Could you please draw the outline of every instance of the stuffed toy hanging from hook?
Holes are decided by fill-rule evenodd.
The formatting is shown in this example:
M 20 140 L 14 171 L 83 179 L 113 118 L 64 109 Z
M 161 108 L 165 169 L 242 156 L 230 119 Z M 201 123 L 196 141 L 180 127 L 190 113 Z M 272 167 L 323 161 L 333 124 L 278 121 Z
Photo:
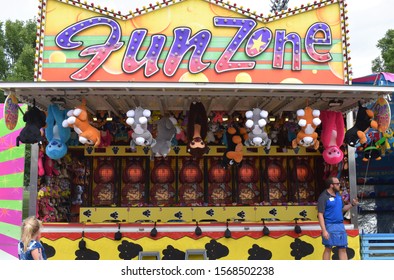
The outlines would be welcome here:
M 86 105 L 86 101 L 87 100 L 83 99 L 81 104 L 74 109 L 67 112 L 68 118 L 62 122 L 63 127 L 69 127 L 73 128 L 78 135 L 80 143 L 90 145 L 94 145 L 94 147 L 99 147 L 101 140 L 101 135 L 100 131 L 91 125 L 90 126 Z
M 358 105 L 358 110 L 355 123 L 353 127 L 346 131 L 344 141 L 346 144 L 352 147 L 356 147 L 359 144 L 364 144 L 367 142 L 367 138 L 366 133 L 369 128 L 378 129 L 378 123 L 373 119 L 374 115 L 373 111 L 363 106 L 359 100 Z
M 297 114 L 298 125 L 302 128 L 298 133 L 296 138 L 292 142 L 292 146 L 294 149 L 298 146 L 309 147 L 313 147 L 316 151 L 319 147 L 318 135 L 315 131 L 317 127 L 321 124 L 320 115 L 320 110 L 314 109 L 308 106 L 303 109 L 298 109 Z
M 130 142 L 130 146 L 132 150 L 135 150 L 137 145 L 145 147 L 149 147 L 153 146 L 156 142 L 151 133 L 148 129 L 148 123 L 151 118 L 151 111 L 147 109 L 140 107 L 136 107 L 136 108 L 128 111 L 127 116 L 126 123 L 131 126 L 132 130 L 133 130 L 132 134 L 132 138 Z
M 340 163 L 343 159 L 343 152 L 340 147 L 344 144 L 343 143 L 345 133 L 344 120 L 341 112 L 327 111 L 322 111 L 320 117 L 322 123 L 321 142 L 323 143 L 324 149 L 323 153 L 322 153 L 324 161 L 329 164 L 332 165 Z
M 27 112 L 23 115 L 23 121 L 26 123 L 24 128 L 21 131 L 19 135 L 16 139 L 16 146 L 19 146 L 19 142 L 26 144 L 33 144 L 38 143 L 41 145 L 45 139 L 44 138 L 41 132 L 41 128 L 45 127 L 46 123 L 46 116 L 44 112 L 37 108 L 35 104 L 35 100 L 33 100 L 33 106 L 29 108 Z
M 208 124 L 208 120 L 206 111 L 204 106 L 202 102 L 197 101 L 193 101 L 190 106 L 189 111 L 187 129 L 187 136 L 188 140 L 187 147 L 187 152 L 191 154 L 195 158 L 201 158 L 205 154 L 209 153 L 209 147 L 207 146 L 205 141 L 207 136 Z
M 48 143 L 46 147 L 46 153 L 50 159 L 59 159 L 63 157 L 67 154 L 67 144 L 66 144 L 70 137 L 71 131 L 70 127 L 63 127 L 62 125 L 63 121 L 67 118 L 66 111 L 59 108 L 57 104 L 51 104 L 48 108 L 48 113 L 46 121 L 47 125 L 45 132 Z

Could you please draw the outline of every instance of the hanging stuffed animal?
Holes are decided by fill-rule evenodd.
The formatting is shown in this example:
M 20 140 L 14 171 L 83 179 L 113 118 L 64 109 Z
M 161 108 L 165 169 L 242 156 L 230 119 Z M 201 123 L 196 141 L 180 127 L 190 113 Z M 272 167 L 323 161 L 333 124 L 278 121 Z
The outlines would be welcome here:
M 155 143 L 151 146 L 152 156 L 161 157 L 159 156 L 165 157 L 170 153 L 172 144 L 172 140 L 176 134 L 176 130 L 175 125 L 178 121 L 173 117 L 162 117 L 161 119 L 157 121 L 157 135 Z
M 19 142 L 26 144 L 33 144 L 38 143 L 41 145 L 45 139 L 44 138 L 41 132 L 41 128 L 45 127 L 46 123 L 46 117 L 45 113 L 36 107 L 34 102 L 33 107 L 30 107 L 23 117 L 23 121 L 26 123 L 24 128 L 21 131 L 19 135 L 16 139 L 16 146 L 19 146 Z
M 385 139 L 384 151 L 389 151 L 394 148 L 394 133 L 391 127 L 387 128 L 383 134 L 383 136 Z
M 223 161 L 222 163 L 224 167 L 228 167 L 230 165 L 237 164 L 241 163 L 241 162 L 243 158 L 243 142 L 248 139 L 248 135 L 246 129 L 242 127 L 240 128 L 233 126 L 231 126 L 227 128 L 227 147 L 225 152 L 223 156 Z
M 381 160 L 382 153 L 382 149 L 385 143 L 386 139 L 387 138 L 383 137 L 378 140 L 379 141 L 374 142 L 370 145 L 364 149 L 364 154 L 363 161 L 369 161 L 370 159 Z
M 322 154 L 325 162 L 331 165 L 337 164 L 341 162 L 343 158 L 343 153 L 340 147 L 344 144 L 343 143 L 345 132 L 344 120 L 342 114 L 343 113 L 331 111 L 322 111 L 320 117 L 322 122 L 321 141 L 323 143 L 324 149 Z
M 298 109 L 297 114 L 298 125 L 302 128 L 298 133 L 296 138 L 292 142 L 292 147 L 295 148 L 299 145 L 305 147 L 313 147 L 316 151 L 319 147 L 318 135 L 315 131 L 316 127 L 320 125 L 321 121 L 319 117 L 320 115 L 320 110 L 315 109 L 315 110 L 309 107 L 305 107 L 305 109 Z
M 373 111 L 362 106 L 360 101 L 358 103 L 359 106 L 355 123 L 353 127 L 346 131 L 344 141 L 346 144 L 352 147 L 356 147 L 357 143 L 363 144 L 367 142 L 366 132 L 371 128 L 378 129 L 378 123 L 373 119 L 374 115 Z
M 208 122 L 207 118 L 207 114 L 204 106 L 201 102 L 197 101 L 193 101 L 190 106 L 189 111 L 187 127 L 187 136 L 188 140 L 187 147 L 187 152 L 191 154 L 195 158 L 201 158 L 205 154 L 209 152 L 209 149 L 205 142 L 207 135 Z
M 45 132 L 48 143 L 46 147 L 46 153 L 50 158 L 55 160 L 59 159 L 63 157 L 67 154 L 67 142 L 70 138 L 71 133 L 71 129 L 68 127 L 63 127 L 62 124 L 67 116 L 65 110 L 60 110 L 57 104 L 51 104 L 48 108 L 48 113 L 46 121 L 47 125 Z
M 133 130 L 132 135 L 132 140 L 130 141 L 130 145 L 133 150 L 135 150 L 136 145 L 149 147 L 155 144 L 155 140 L 152 135 L 148 128 L 148 122 L 151 116 L 151 111 L 147 109 L 140 107 L 127 111 L 127 118 L 126 123 L 131 126 L 132 130 Z
M 269 150 L 271 146 L 271 139 L 268 138 L 268 134 L 265 130 L 266 123 L 267 125 L 268 112 L 264 110 L 257 108 L 252 109 L 254 110 L 250 110 L 245 113 L 245 116 L 247 119 L 245 126 L 249 129 L 248 138 L 245 142 L 245 146 L 265 146 L 266 149 Z
M 75 132 L 77 132 L 79 139 L 79 143 L 90 145 L 94 145 L 94 147 L 98 147 L 100 145 L 101 139 L 100 131 L 94 127 L 89 123 L 88 115 L 86 107 L 86 100 L 82 100 L 82 103 L 74 109 L 67 112 L 68 118 L 62 122 L 63 127 L 69 127 L 73 128 Z

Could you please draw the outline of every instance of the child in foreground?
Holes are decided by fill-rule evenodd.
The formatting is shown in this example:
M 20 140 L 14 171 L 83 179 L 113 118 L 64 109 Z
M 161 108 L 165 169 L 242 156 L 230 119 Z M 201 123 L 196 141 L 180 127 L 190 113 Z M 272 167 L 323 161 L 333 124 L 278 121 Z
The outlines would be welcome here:
M 45 260 L 47 259 L 44 248 L 40 241 L 41 236 L 42 222 L 34 216 L 30 216 L 23 221 L 21 228 L 21 239 L 18 245 L 18 255 L 20 260 Z

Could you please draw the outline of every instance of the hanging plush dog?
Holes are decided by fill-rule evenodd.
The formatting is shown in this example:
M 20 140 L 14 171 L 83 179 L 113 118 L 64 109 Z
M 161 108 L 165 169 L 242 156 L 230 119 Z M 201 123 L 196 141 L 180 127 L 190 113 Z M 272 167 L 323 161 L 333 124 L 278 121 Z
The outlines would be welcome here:
M 171 150 L 172 143 L 172 139 L 173 139 L 176 133 L 176 129 L 175 125 L 178 121 L 173 117 L 162 117 L 157 123 L 157 134 L 156 141 L 153 146 L 152 144 L 151 150 L 152 152 L 152 156 L 161 157 L 159 156 L 165 157 L 168 155 Z
M 268 112 L 264 110 L 257 108 L 252 109 L 254 110 L 250 110 L 245 113 L 245 117 L 247 118 L 245 125 L 249 130 L 248 135 L 248 140 L 244 141 L 246 146 L 265 146 L 268 151 L 271 146 L 271 139 L 268 138 L 268 134 L 265 130 L 266 123 L 267 125 Z

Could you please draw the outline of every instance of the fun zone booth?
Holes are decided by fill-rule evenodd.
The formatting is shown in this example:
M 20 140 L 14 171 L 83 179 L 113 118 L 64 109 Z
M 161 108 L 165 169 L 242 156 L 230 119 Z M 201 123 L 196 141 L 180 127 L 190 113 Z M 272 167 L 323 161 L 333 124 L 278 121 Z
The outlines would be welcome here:
M 165 1 L 137 9 L 126 14 L 78 0 L 41 0 L 39 10 L 37 37 L 35 83 L 2 83 L 1 87 L 7 95 L 3 117 L 2 152 L 9 155 L 1 164 L 7 167 L 0 199 L 21 202 L 22 187 L 20 181 L 10 185 L 6 179 L 22 173 L 16 168 L 14 151 L 18 150 L 18 163 L 23 163 L 23 148 L 28 144 L 31 148 L 30 214 L 35 214 L 44 221 L 43 241 L 49 259 L 138 259 L 141 252 L 157 252 L 161 259 L 185 259 L 191 249 L 202 250 L 208 259 L 321 259 L 323 249 L 317 217 L 316 201 L 324 186 L 324 179 L 331 175 L 338 176 L 342 182 L 344 200 L 356 196 L 355 150 L 364 144 L 364 133 L 372 122 L 371 111 L 382 129 L 389 112 L 384 110 L 385 96 L 393 90 L 386 87 L 352 86 L 346 2 L 340 0 L 320 1 L 273 14 L 263 15 L 229 2 L 196 0 Z M 4 221 L 7 231 L 1 236 L 10 246 L 0 249 L 15 257 L 21 219 L 21 203 L 16 203 L 7 210 L 15 218 Z M 356 208 L 346 219 L 349 240 L 348 257 L 360 260 L 360 247 Z M 375 104 L 380 99 L 382 110 L 364 110 L 366 104 Z M 368 127 L 350 129 L 359 124 L 363 115 Z M 19 111 L 18 102 L 30 105 Z M 339 258 L 335 249 L 333 258 Z

